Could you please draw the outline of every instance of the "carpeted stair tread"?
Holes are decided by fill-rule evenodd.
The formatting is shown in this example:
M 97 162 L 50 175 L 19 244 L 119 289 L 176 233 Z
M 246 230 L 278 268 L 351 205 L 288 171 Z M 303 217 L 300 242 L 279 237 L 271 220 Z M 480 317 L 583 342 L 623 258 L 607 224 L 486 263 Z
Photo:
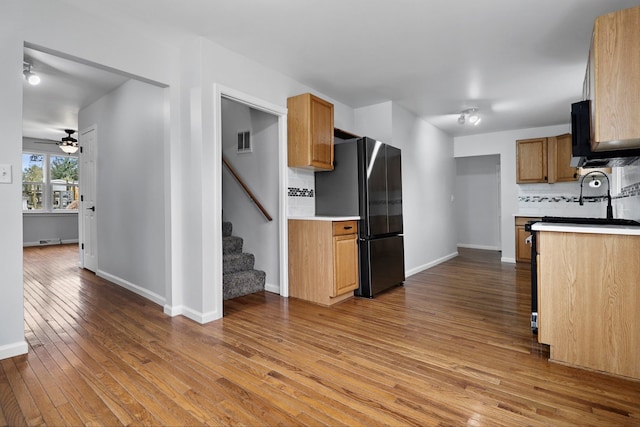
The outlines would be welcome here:
M 243 244 L 243 238 L 232 235 L 233 226 L 231 222 L 223 221 L 223 295 L 223 299 L 225 300 L 257 292 L 264 291 L 266 275 L 264 271 L 254 270 L 255 258 L 253 254 L 242 252 Z
M 255 261 L 254 255 L 250 253 L 231 253 L 223 256 L 223 274 L 233 273 L 235 272 L 253 269 Z
M 228 237 L 232 235 L 232 229 L 233 231 L 232 223 L 227 221 L 223 221 L 222 226 L 222 233 L 223 237 Z
M 253 269 L 223 275 L 223 299 L 225 300 L 257 292 L 264 291 L 265 277 L 266 277 L 265 272 Z
M 223 255 L 231 254 L 236 253 L 242 253 L 243 239 L 236 236 L 228 236 L 222 238 L 223 244 Z

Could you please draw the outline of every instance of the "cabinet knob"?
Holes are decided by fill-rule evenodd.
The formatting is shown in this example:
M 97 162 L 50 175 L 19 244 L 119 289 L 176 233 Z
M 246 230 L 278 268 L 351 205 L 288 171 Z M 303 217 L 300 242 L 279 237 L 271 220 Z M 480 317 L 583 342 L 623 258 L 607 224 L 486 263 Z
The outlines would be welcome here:
M 346 230 L 352 229 L 354 227 L 350 226 L 344 226 L 343 228 Z

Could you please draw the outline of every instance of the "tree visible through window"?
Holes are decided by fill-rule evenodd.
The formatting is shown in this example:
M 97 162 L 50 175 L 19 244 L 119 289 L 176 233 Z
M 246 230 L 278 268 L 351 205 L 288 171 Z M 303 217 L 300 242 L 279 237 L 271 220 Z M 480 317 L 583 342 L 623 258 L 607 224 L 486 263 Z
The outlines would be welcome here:
M 23 201 L 23 210 L 36 211 L 52 211 L 68 209 L 77 209 L 78 197 L 78 157 L 62 156 L 38 153 L 23 153 L 22 167 Z
M 42 210 L 44 201 L 44 154 L 23 153 L 23 173 L 22 177 L 23 189 L 23 210 Z

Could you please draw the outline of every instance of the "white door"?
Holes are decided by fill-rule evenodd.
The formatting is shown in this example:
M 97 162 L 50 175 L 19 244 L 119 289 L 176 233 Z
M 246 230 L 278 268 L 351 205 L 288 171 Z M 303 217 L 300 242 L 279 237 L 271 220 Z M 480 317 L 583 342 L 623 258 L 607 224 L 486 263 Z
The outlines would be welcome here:
M 97 223 L 96 200 L 96 176 L 97 130 L 95 125 L 79 133 L 79 143 L 81 148 L 80 155 L 80 198 L 79 225 L 81 262 L 81 266 L 96 273 L 97 267 Z

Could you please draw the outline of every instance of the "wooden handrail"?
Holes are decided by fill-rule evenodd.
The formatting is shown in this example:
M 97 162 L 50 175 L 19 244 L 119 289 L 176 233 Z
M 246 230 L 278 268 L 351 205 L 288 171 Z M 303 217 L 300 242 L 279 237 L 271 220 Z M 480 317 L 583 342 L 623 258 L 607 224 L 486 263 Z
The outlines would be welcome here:
M 223 163 L 241 186 L 245 192 L 248 196 L 258 208 L 268 221 L 272 221 L 272 218 L 263 206 L 258 200 L 242 179 L 231 165 L 224 156 L 222 157 Z

